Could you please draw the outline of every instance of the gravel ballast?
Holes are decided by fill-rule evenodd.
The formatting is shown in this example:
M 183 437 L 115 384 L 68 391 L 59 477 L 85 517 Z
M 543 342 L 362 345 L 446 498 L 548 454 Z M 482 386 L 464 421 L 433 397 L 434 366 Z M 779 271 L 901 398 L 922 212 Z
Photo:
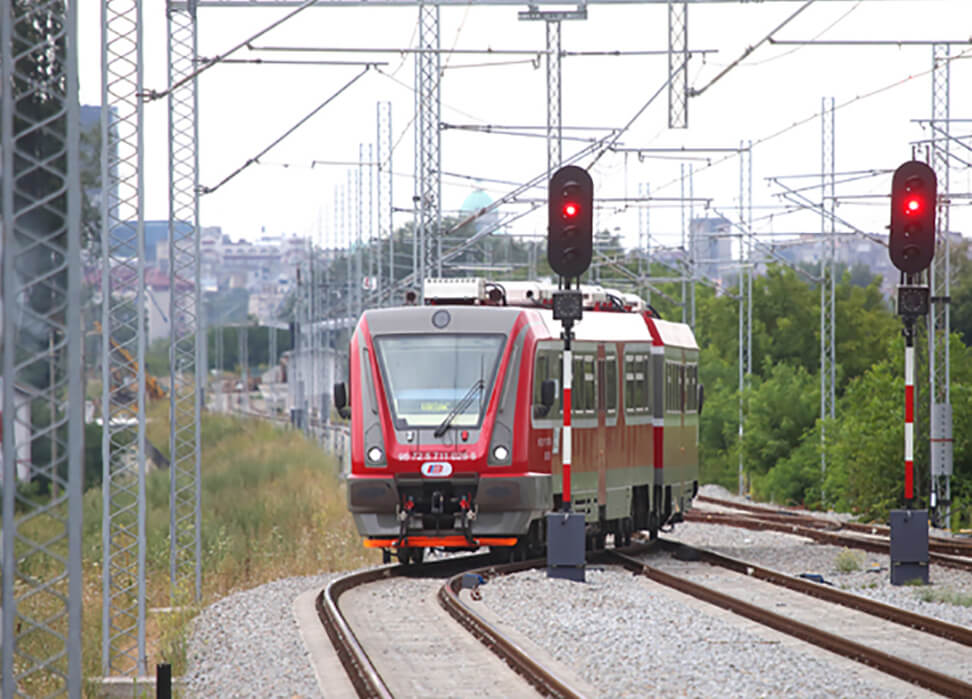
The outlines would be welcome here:
M 320 689 L 294 617 L 293 604 L 298 595 L 309 589 L 321 589 L 338 574 L 282 579 L 249 590 L 235 593 L 209 606 L 194 620 L 188 651 L 188 670 L 184 680 L 185 693 L 191 697 L 278 697 L 290 699 L 297 697 L 320 697 Z
M 730 614 L 684 598 L 652 582 L 612 567 L 588 569 L 586 584 L 547 578 L 544 569 L 498 578 L 481 587 L 484 606 L 600 690 L 600 696 L 846 696 L 865 697 L 924 696 L 924 692 L 855 663 L 793 642 Z M 184 684 L 188 696 L 318 697 L 320 692 L 293 615 L 293 600 L 306 589 L 323 587 L 336 574 L 281 580 L 230 596 L 206 608 L 195 621 L 188 652 L 189 667 Z M 790 574 L 817 573 L 838 587 L 883 602 L 972 628 L 972 607 L 923 600 L 930 592 L 972 596 L 972 574 L 932 565 L 930 587 L 890 586 L 887 555 L 854 552 L 861 569 L 840 573 L 836 562 L 849 556 L 843 549 L 776 532 L 759 532 L 699 523 L 682 523 L 664 537 L 713 550 Z M 726 499 L 726 491 L 707 486 L 702 492 Z M 395 595 L 375 603 L 402 604 Z

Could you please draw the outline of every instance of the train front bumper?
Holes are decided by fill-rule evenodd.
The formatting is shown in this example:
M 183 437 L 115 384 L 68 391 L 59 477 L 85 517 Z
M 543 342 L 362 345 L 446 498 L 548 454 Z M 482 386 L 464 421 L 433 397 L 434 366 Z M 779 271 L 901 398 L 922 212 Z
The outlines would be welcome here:
M 467 532 L 476 538 L 521 536 L 527 533 L 531 521 L 542 517 L 552 506 L 552 483 L 550 474 L 507 475 L 488 477 L 471 474 L 444 479 L 433 479 L 411 476 L 372 477 L 350 476 L 347 481 L 348 506 L 360 535 L 369 538 L 398 538 L 402 528 L 402 511 L 411 498 L 412 503 L 407 525 L 410 536 L 465 536 Z M 468 511 L 457 504 L 466 496 Z M 474 512 L 474 517 L 468 517 L 467 511 Z

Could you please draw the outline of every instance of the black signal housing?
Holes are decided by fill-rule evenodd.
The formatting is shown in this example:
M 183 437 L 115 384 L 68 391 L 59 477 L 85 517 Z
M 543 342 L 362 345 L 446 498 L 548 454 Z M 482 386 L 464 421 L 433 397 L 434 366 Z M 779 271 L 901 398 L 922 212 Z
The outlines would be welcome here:
M 548 197 L 548 262 L 555 273 L 567 279 L 578 278 L 588 269 L 592 260 L 593 242 L 593 181 L 586 169 L 570 165 L 558 169 L 550 179 Z
M 892 263 L 901 271 L 907 274 L 916 274 L 927 268 L 934 257 L 936 232 L 937 180 L 935 173 L 927 164 L 913 160 L 902 164 L 894 173 L 892 183 L 889 252 Z

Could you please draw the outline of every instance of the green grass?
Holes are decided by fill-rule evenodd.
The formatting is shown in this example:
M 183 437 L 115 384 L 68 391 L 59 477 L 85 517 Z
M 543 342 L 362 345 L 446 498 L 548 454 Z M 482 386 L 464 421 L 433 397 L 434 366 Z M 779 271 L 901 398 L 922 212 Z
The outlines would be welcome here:
M 917 596 L 921 601 L 935 603 L 942 603 L 950 605 L 959 606 L 972 607 L 972 593 L 961 592 L 949 587 L 939 588 L 928 586 L 917 592 Z
M 848 573 L 860 570 L 863 564 L 863 555 L 859 552 L 851 550 L 847 548 L 843 548 L 836 556 L 835 561 L 835 566 L 838 571 L 842 573 Z
M 380 555 L 363 548 L 346 508 L 344 487 L 337 477 L 338 469 L 333 460 L 298 432 L 279 428 L 265 422 L 205 414 L 202 423 L 201 489 L 202 493 L 202 599 L 198 605 L 192 600 L 172 600 L 169 577 L 169 471 L 153 471 L 147 478 L 146 608 L 178 606 L 174 613 L 149 612 L 146 620 L 148 665 L 151 675 L 157 662 L 170 662 L 176 677 L 185 674 L 190 622 L 200 608 L 236 590 L 251 588 L 278 578 L 349 569 L 378 562 Z M 84 494 L 83 535 L 83 675 L 88 678 L 101 677 L 102 551 L 102 495 L 99 487 Z M 152 406 L 152 417 L 147 429 L 150 441 L 168 453 L 167 401 Z M 49 518 L 37 518 L 29 524 L 32 540 L 47 540 L 63 531 L 63 525 Z M 44 695 L 57 684 L 55 678 L 37 675 L 27 693 Z M 51 595 L 33 600 L 37 616 L 45 616 L 59 604 Z M 46 571 L 43 563 L 32 566 L 30 575 L 43 579 L 59 569 L 49 558 Z M 42 649 L 29 647 L 51 639 L 23 638 L 21 652 Z M 88 682 L 84 694 L 93 695 L 97 685 Z

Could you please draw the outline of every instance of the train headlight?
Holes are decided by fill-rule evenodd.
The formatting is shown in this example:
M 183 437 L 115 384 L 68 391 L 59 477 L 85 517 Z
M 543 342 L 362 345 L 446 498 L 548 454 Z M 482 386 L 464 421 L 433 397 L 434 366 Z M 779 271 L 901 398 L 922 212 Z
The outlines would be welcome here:
M 382 461 L 384 455 L 382 449 L 378 447 L 373 447 L 368 450 L 367 455 L 369 460 L 373 463 L 378 463 Z
M 506 461 L 509 455 L 509 451 L 504 445 L 499 445 L 494 448 L 493 452 L 493 456 L 496 461 Z

